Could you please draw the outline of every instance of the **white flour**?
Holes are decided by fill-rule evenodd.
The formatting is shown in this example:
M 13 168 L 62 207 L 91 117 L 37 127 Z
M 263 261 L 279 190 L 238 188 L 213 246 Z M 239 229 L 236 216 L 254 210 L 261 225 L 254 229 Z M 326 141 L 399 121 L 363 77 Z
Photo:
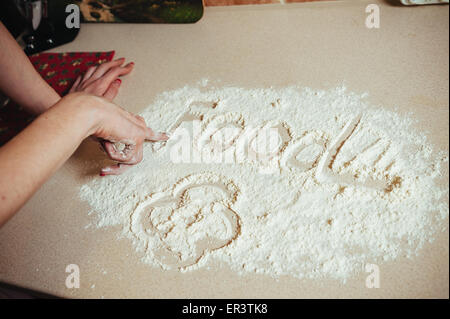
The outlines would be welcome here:
M 237 271 L 314 278 L 325 276 L 344 280 L 362 268 L 364 264 L 392 260 L 400 256 L 413 257 L 434 234 L 446 228 L 448 213 L 448 188 L 440 188 L 435 181 L 441 175 L 442 165 L 448 160 L 447 153 L 432 151 L 425 135 L 415 130 L 413 119 L 382 108 L 368 106 L 364 96 L 349 92 L 343 87 L 328 91 L 317 91 L 306 88 L 291 87 L 279 89 L 208 88 L 205 82 L 197 87 L 187 87 L 161 94 L 142 114 L 152 129 L 172 132 L 172 138 L 165 144 L 145 144 L 145 160 L 121 176 L 95 178 L 81 188 L 80 196 L 91 205 L 98 227 L 121 225 L 124 235 L 132 239 L 137 250 L 144 254 L 144 262 L 166 269 L 191 270 L 207 265 L 212 260 L 225 263 Z M 172 163 L 170 155 L 179 145 L 175 137 L 184 128 L 192 132 L 194 143 L 185 154 L 194 162 L 199 144 L 212 151 L 218 145 L 232 160 L 219 163 Z M 276 128 L 280 134 L 279 144 L 267 150 L 258 146 L 258 136 L 249 142 L 246 148 L 239 149 L 241 132 L 253 128 Z M 220 131 L 231 127 L 235 129 L 231 134 Z

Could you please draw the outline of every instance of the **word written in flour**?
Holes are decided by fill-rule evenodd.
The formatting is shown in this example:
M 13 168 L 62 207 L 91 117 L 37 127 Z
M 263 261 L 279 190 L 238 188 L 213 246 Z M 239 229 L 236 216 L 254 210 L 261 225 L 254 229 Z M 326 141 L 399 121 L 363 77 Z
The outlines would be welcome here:
M 90 205 L 95 227 L 119 227 L 122 235 L 130 239 L 137 254 L 144 263 L 166 270 L 170 269 L 184 273 L 205 267 L 228 266 L 239 275 L 249 273 L 274 277 L 285 276 L 315 279 L 330 278 L 344 281 L 364 269 L 364 265 L 393 262 L 400 257 L 415 258 L 443 230 L 448 229 L 448 180 L 446 176 L 448 168 L 448 151 L 434 150 L 424 131 L 416 129 L 417 119 L 380 106 L 372 107 L 366 99 L 366 95 L 349 92 L 343 87 L 325 90 L 295 87 L 273 88 L 207 87 L 203 84 L 196 87 L 189 86 L 162 93 L 141 114 L 155 129 L 172 133 L 168 142 L 144 144 L 145 157 L 141 164 L 131 167 L 124 175 L 102 178 L 94 177 L 80 189 L 80 197 Z M 179 152 L 180 164 L 171 160 L 172 152 Z M 182 163 L 187 148 L 187 161 Z M 192 158 L 195 153 L 200 155 L 199 159 Z M 93 161 L 92 169 L 99 164 Z
M 173 163 L 206 163 L 227 164 L 251 162 L 257 162 L 264 173 L 274 173 L 285 168 L 294 168 L 306 171 L 315 168 L 315 177 L 319 183 L 331 183 L 369 187 L 379 190 L 390 190 L 393 186 L 394 182 L 367 177 L 358 180 L 358 173 L 337 174 L 332 170 L 333 164 L 340 150 L 356 130 L 361 120 L 362 115 L 358 114 L 348 121 L 342 130 L 329 146 L 325 148 L 325 142 L 320 136 L 315 138 L 308 137 L 293 141 L 290 135 L 290 128 L 286 123 L 268 122 L 256 127 L 246 127 L 242 115 L 235 113 L 228 113 L 215 116 L 204 124 L 202 121 L 204 116 L 198 113 L 192 114 L 188 111 L 181 116 L 170 129 L 172 133 L 171 138 L 166 144 L 170 150 L 170 157 Z M 307 158 L 299 158 L 298 155 L 307 148 L 310 154 Z M 395 177 L 391 180 L 396 181 Z

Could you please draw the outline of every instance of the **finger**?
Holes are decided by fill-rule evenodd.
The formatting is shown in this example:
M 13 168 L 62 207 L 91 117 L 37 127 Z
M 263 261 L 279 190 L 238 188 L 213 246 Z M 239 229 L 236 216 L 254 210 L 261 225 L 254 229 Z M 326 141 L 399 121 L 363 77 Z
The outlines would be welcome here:
M 100 176 L 115 175 L 119 175 L 121 174 L 129 168 L 130 168 L 131 165 L 120 163 L 113 165 L 102 168 L 100 172 Z
M 79 76 L 78 76 L 76 80 L 69 91 L 69 93 L 71 93 L 75 92 L 77 88 L 81 81 L 81 78 L 83 77 Z
M 125 75 L 131 72 L 134 66 L 134 62 L 129 63 L 123 67 L 119 67 L 117 66 L 110 69 L 104 74 L 100 80 L 101 80 L 109 84 L 117 78 L 121 76 Z
M 108 128 L 107 132 L 100 132 L 93 134 L 105 140 L 105 143 L 109 142 L 110 143 L 105 145 L 105 150 L 110 152 L 111 157 L 121 162 L 127 160 L 127 158 L 117 157 L 119 156 L 114 148 L 110 144 L 116 142 L 123 142 L 127 147 L 126 151 L 128 152 L 139 145 L 141 145 L 145 139 L 147 127 L 140 122 L 137 118 L 126 111 L 116 106 L 115 111 L 117 113 L 108 121 Z
M 120 76 L 127 74 L 132 71 L 132 66 L 127 66 L 125 67 L 116 67 L 112 68 L 104 75 L 93 82 L 90 80 L 84 85 L 88 87 L 92 94 L 96 95 L 103 96 L 113 81 L 114 81 Z
M 118 105 L 118 109 L 122 116 L 123 116 L 131 122 L 139 127 L 144 130 L 148 129 L 147 128 L 147 125 L 145 124 L 145 120 L 141 117 L 130 112 L 119 106 Z
M 125 61 L 124 57 L 119 59 L 115 60 L 104 63 L 97 67 L 97 69 L 93 74 L 91 77 L 92 80 L 95 80 L 101 77 L 108 71 L 112 68 L 115 67 L 120 67 Z
M 103 96 L 105 98 L 110 101 L 112 101 L 117 95 L 121 84 L 121 80 L 119 79 L 115 79 L 117 80 L 113 81 Z
M 134 115 L 137 119 L 145 125 L 146 125 L 145 119 L 141 116 L 139 115 Z
M 145 119 L 142 116 L 138 115 L 132 114 L 137 120 L 139 125 L 145 130 L 147 130 L 148 127 L 147 127 Z
M 111 159 L 117 161 L 123 162 L 127 162 L 132 161 L 136 151 L 135 150 L 135 146 L 130 144 L 129 145 L 125 145 L 125 149 L 121 150 L 117 149 L 116 145 L 114 143 L 106 141 L 103 145 L 106 152 Z
M 170 138 L 169 137 L 166 133 L 160 132 L 154 132 L 152 129 L 148 128 L 146 130 L 146 134 L 145 139 L 148 141 L 154 141 L 152 142 L 161 141 L 166 141 Z
M 125 163 L 116 163 L 118 164 L 108 166 L 102 169 L 100 173 L 100 176 L 111 175 L 118 175 L 122 173 L 132 165 L 138 164 L 138 163 L 142 161 L 143 157 L 143 149 L 141 144 L 136 150 L 137 150 L 129 161 Z
M 92 76 L 95 71 L 96 71 L 97 67 L 89 67 L 85 74 L 84 75 L 82 79 L 83 84 L 86 85 L 87 80 Z

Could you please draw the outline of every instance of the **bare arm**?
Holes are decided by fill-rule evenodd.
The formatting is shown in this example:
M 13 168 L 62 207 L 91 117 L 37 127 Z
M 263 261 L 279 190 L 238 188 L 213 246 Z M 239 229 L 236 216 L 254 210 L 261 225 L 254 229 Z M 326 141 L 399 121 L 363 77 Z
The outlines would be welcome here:
M 27 111 L 32 114 L 38 115 L 44 112 L 49 108 L 60 100 L 60 96 L 56 92 L 38 73 L 33 66 L 28 58 L 4 25 L 0 21 L 0 91 L 22 106 Z M 117 94 L 121 81 L 119 77 L 130 73 L 133 69 L 134 63 L 129 63 L 124 66 L 122 66 L 126 59 L 121 58 L 116 60 L 105 63 L 99 66 L 91 66 L 84 75 L 77 78 L 70 92 L 83 92 L 104 97 L 109 100 L 113 100 Z
M 0 90 L 5 94 L 21 105 L 25 110 L 34 115 L 38 115 L 44 112 L 59 101 L 60 97 L 42 78 L 36 71 L 29 60 L 15 40 L 0 21 Z M 84 75 L 80 75 L 76 80 L 69 93 L 82 92 L 103 97 L 111 102 L 118 93 L 121 83 L 120 77 L 128 74 L 133 70 L 134 66 L 133 62 L 124 65 L 125 59 L 121 58 L 114 61 L 107 62 L 97 66 L 91 66 Z M 130 165 L 135 164 L 141 160 L 142 155 L 139 155 L 124 165 L 115 165 L 107 167 L 102 170 L 102 175 L 118 174 L 122 173 Z M 103 140 L 102 145 L 109 157 L 116 160 L 115 154 L 111 149 L 111 145 Z
M 33 114 L 40 114 L 59 101 L 60 97 L 45 81 L 36 71 L 28 58 L 3 24 L 0 21 L 0 90 L 9 97 L 23 107 L 29 112 Z
M 144 140 L 164 140 L 168 138 L 163 134 L 156 134 L 147 126 L 143 120 L 120 108 L 105 99 L 81 93 L 74 93 L 63 98 L 53 107 L 41 115 L 25 129 L 4 146 L 0 150 L 0 226 L 4 224 L 60 166 L 66 161 L 79 145 L 83 139 L 91 135 L 112 141 L 121 141 L 126 144 L 134 146 L 125 156 L 117 154 L 117 158 L 124 163 L 135 161 L 137 153 L 141 151 Z

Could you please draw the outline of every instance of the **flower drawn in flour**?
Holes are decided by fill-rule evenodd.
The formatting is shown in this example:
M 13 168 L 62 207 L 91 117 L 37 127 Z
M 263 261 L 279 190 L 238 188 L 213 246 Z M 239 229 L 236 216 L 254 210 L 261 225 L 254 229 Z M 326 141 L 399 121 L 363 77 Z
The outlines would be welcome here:
M 126 233 L 134 239 L 135 248 L 143 254 L 143 261 L 165 269 L 194 270 L 204 265 L 211 259 L 230 264 L 230 269 L 253 272 L 257 269 L 271 276 L 292 276 L 298 278 L 347 278 L 360 268 L 360 263 L 393 260 L 399 256 L 414 256 L 448 217 L 448 207 L 444 202 L 449 193 L 433 181 L 441 171 L 442 158 L 435 160 L 424 134 L 415 132 L 412 127 L 413 120 L 381 108 L 371 108 L 358 96 L 345 94 L 342 90 L 326 92 L 296 92 L 292 89 L 274 90 L 212 89 L 205 94 L 187 88 L 162 95 L 155 105 L 167 107 L 149 107 L 144 114 L 152 122 L 160 120 L 160 129 L 172 133 L 169 142 L 148 144 L 156 160 L 144 161 L 140 170 L 130 170 L 128 174 L 114 180 L 99 180 L 84 188 L 82 194 L 98 212 L 101 225 L 124 224 Z M 289 141 L 283 144 L 270 143 L 264 151 L 264 133 L 245 142 L 250 148 L 243 161 L 223 162 L 196 160 L 196 141 L 205 148 L 234 154 L 243 135 L 251 127 L 269 126 L 280 122 L 288 129 Z M 203 170 L 220 174 L 233 181 L 208 173 L 191 175 L 203 165 Z M 183 161 L 175 162 L 170 154 L 177 149 L 182 156 Z M 284 103 L 270 106 L 270 101 L 276 101 L 279 93 Z M 155 162 L 161 163 L 161 171 L 154 171 Z M 160 115 L 154 109 L 165 109 Z M 276 165 L 263 167 L 268 162 Z M 266 171 L 272 175 L 261 176 Z
M 236 200 L 239 192 L 234 183 L 212 173 L 202 173 L 185 177 L 174 185 L 163 191 L 151 195 L 137 206 L 130 218 L 130 229 L 132 233 L 145 247 L 146 251 L 152 255 L 160 264 L 167 268 L 174 268 L 183 269 L 198 263 L 206 253 L 227 246 L 238 236 L 240 229 L 239 217 L 231 207 Z

